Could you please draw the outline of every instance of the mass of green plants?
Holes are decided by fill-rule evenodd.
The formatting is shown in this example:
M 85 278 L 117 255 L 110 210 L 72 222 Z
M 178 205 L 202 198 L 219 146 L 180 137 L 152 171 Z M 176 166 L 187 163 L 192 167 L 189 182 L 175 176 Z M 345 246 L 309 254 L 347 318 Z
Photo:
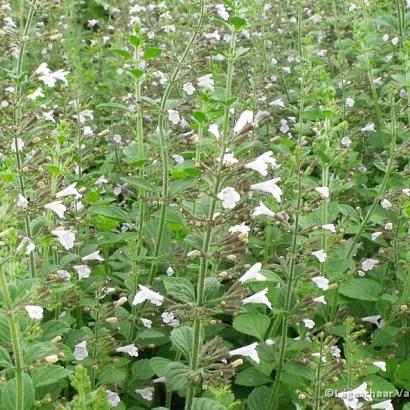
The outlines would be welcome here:
M 0 410 L 332 410 L 355 409 L 410 410 L 410 0 L 0 0 Z

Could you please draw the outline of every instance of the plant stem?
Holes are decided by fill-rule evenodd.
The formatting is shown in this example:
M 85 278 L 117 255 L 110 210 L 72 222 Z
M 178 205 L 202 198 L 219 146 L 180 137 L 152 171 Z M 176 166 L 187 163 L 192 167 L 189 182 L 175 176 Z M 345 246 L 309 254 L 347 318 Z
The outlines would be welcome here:
M 161 248 L 163 236 L 165 230 L 165 226 L 168 202 L 169 178 L 169 148 L 167 139 L 164 128 L 164 120 L 166 104 L 172 88 L 176 81 L 187 56 L 201 28 L 204 14 L 204 2 L 201 1 L 200 17 L 199 18 L 198 23 L 192 36 L 174 70 L 170 80 L 162 97 L 159 109 L 158 124 L 161 146 L 161 154 L 163 167 L 162 170 L 162 198 L 160 212 L 160 217 L 158 225 L 158 229 L 155 242 L 154 254 L 154 258 L 158 259 Z M 158 263 L 158 261 L 154 261 L 151 265 L 147 282 L 150 286 L 152 284 L 155 276 Z
M 379 189 L 374 199 L 372 204 L 368 210 L 359 227 L 358 231 L 354 237 L 347 251 L 346 255 L 346 259 L 350 259 L 361 236 L 385 191 L 386 189 L 393 166 L 394 159 L 396 146 L 396 120 L 395 115 L 394 102 L 392 102 L 391 105 L 392 116 L 391 121 L 391 125 L 392 129 L 391 134 L 390 153 L 385 172 L 384 176 Z M 332 307 L 331 316 L 331 323 L 335 320 L 337 311 L 337 307 L 338 289 L 335 289 Z
M 321 402 L 320 398 L 321 376 L 322 365 L 323 347 L 323 338 L 321 338 L 320 343 L 320 350 L 319 361 L 316 373 L 315 382 L 314 402 L 313 406 L 313 410 L 320 410 L 320 406 Z
M 217 203 L 217 193 L 219 192 L 221 183 L 221 173 L 223 165 L 223 159 L 226 152 L 230 117 L 229 106 L 224 105 L 223 128 L 221 142 L 222 147 L 217 169 L 215 185 L 208 216 L 208 226 L 202 244 L 202 256 L 200 262 L 199 276 L 198 279 L 196 301 L 198 309 L 203 305 L 205 297 L 204 290 L 208 266 L 208 255 L 210 247 L 213 229 L 213 221 Z M 225 102 L 231 98 L 232 91 L 232 83 L 234 64 L 234 56 L 236 44 L 236 32 L 233 30 L 230 43 L 225 90 Z M 196 318 L 194 322 L 193 350 L 190 368 L 193 371 L 197 370 L 199 362 L 199 356 L 201 345 L 201 339 L 202 323 L 200 318 Z M 185 405 L 185 410 L 191 410 L 193 402 L 195 390 L 195 385 L 191 384 L 188 389 Z
M 35 12 L 35 1 L 29 9 L 27 18 L 20 41 L 21 41 L 19 51 L 16 68 L 16 99 L 15 122 L 16 129 L 20 126 L 23 118 L 22 109 L 22 86 L 21 88 L 23 69 L 24 57 L 28 34 L 32 24 Z M 25 188 L 25 184 L 22 171 L 20 152 L 18 145 L 18 138 L 16 134 L 14 138 L 14 143 L 19 185 L 20 193 L 24 198 L 26 195 Z M 25 227 L 26 235 L 31 241 L 31 223 L 29 214 L 26 211 L 24 216 L 25 222 Z M 35 264 L 34 251 L 31 251 L 29 257 L 30 270 L 32 278 L 36 276 L 36 268 Z
M 14 312 L 11 297 L 9 291 L 6 277 L 1 262 L 0 265 L 0 286 L 2 297 L 8 320 L 14 357 L 16 380 L 16 410 L 24 410 L 24 393 L 23 374 L 24 366 L 23 351 L 20 342 L 21 338 L 19 329 L 18 320 Z

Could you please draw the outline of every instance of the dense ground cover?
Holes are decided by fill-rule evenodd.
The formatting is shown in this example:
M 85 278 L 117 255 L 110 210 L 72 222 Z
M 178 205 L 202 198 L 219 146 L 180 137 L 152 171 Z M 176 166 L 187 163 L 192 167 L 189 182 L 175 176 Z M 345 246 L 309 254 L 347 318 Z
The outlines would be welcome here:
M 409 1 L 399 0 L 202 1 L 18 0 L 0 3 L 0 410 L 47 409 L 265 410 L 288 409 L 410 409 L 410 249 L 408 244 L 410 207 L 409 119 L 410 79 Z

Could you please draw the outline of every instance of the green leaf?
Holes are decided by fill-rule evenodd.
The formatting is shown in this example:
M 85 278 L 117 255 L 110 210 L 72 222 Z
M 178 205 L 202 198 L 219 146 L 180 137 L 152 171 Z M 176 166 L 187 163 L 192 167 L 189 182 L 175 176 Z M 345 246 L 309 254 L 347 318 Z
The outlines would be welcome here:
M 151 359 L 150 360 L 150 365 L 155 374 L 160 377 L 164 376 L 166 372 L 166 368 L 168 364 L 172 363 L 173 362 L 169 359 L 162 357 L 155 357 Z
M 266 386 L 262 386 L 253 390 L 251 394 L 249 396 L 247 400 L 248 410 L 268 410 L 269 402 L 267 399 L 270 397 L 270 389 Z
M 193 333 L 194 333 L 192 328 L 187 326 L 182 326 L 172 330 L 170 338 L 173 346 L 188 359 L 190 359 L 193 348 Z
M 136 79 L 140 79 L 144 74 L 144 71 L 136 68 L 134 69 L 129 70 Z
M 121 178 L 122 180 L 130 185 L 144 190 L 150 192 L 155 192 L 156 188 L 151 183 L 146 180 L 145 179 L 133 176 L 134 177 L 125 177 Z
M 113 48 L 112 51 L 115 54 L 119 56 L 124 58 L 124 59 L 128 60 L 132 58 L 132 54 L 126 50 L 117 48 Z
M 397 368 L 394 374 L 395 383 L 398 384 L 407 390 L 410 390 L 410 360 L 406 360 L 400 364 Z
M 141 380 L 146 380 L 151 378 L 155 373 L 153 370 L 149 359 L 142 359 L 137 361 L 132 365 L 131 369 L 132 373 L 136 379 Z
M 13 363 L 10 355 L 8 352 L 4 347 L 0 346 L 0 367 L 3 367 L 8 368 L 13 366 Z
M 47 386 L 58 381 L 59 380 L 64 378 L 73 373 L 72 370 L 67 369 L 61 366 L 56 365 L 53 365 L 40 368 L 35 372 L 33 373 L 32 377 L 33 383 L 35 387 Z
M 221 405 L 216 401 L 211 399 L 205 398 L 194 398 L 192 405 L 192 410 L 226 410 L 226 407 Z
M 128 39 L 129 39 L 130 44 L 137 48 L 141 45 L 142 41 L 141 38 L 135 35 L 129 35 Z
M 370 279 L 362 278 L 355 278 L 347 281 L 343 283 L 339 286 L 339 290 L 340 294 L 353 299 L 368 301 L 375 301 L 379 300 L 382 289 L 380 284 Z
M 245 386 L 259 386 L 268 383 L 272 381 L 270 377 L 268 377 L 253 367 L 249 367 L 238 374 L 235 380 L 235 384 Z
M 106 205 L 104 206 L 95 206 L 90 208 L 89 211 L 91 214 L 103 216 L 109 218 L 123 222 L 128 221 L 128 215 L 120 208 L 116 206 L 112 205 Z
M 182 363 L 176 362 L 172 362 L 166 366 L 165 372 L 166 384 L 168 390 L 173 391 L 187 388 L 189 384 L 188 375 L 191 369 L 186 365 Z
M 236 16 L 233 16 L 229 18 L 229 22 L 233 25 L 236 30 L 238 30 L 245 26 L 246 24 L 246 20 L 240 17 Z
M 112 102 L 113 103 L 102 103 L 96 106 L 97 109 L 104 108 L 110 108 L 123 110 L 129 112 L 129 107 L 125 105 L 120 103 L 116 103 Z
M 35 399 L 35 393 L 32 380 L 27 374 L 23 373 L 22 376 L 23 381 L 22 386 L 22 394 L 18 398 L 17 386 L 17 382 L 16 378 L 9 380 L 5 385 L 2 390 L 1 397 L 1 410 L 15 410 L 21 408 L 25 410 L 29 410 L 33 404 Z M 22 403 L 22 407 L 17 407 L 18 403 Z
M 153 47 L 149 47 L 151 48 L 147 48 L 144 52 L 143 57 L 144 60 L 150 59 L 156 57 L 160 55 L 162 51 L 160 48 Z
M 234 329 L 241 333 L 257 337 L 261 341 L 265 340 L 265 335 L 270 325 L 270 319 L 265 315 L 257 313 L 247 313 L 239 315 L 234 319 L 233 324 Z

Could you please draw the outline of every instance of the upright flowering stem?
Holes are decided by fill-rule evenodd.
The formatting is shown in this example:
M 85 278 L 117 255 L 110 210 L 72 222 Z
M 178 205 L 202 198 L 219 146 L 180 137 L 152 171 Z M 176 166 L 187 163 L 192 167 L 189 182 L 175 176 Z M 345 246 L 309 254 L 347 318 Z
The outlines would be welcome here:
M 35 12 L 35 2 L 33 2 L 29 9 L 27 18 L 20 41 L 19 54 L 15 71 L 16 79 L 16 99 L 15 122 L 15 129 L 19 131 L 23 116 L 22 111 L 22 86 L 21 88 L 23 69 L 24 57 L 28 35 L 30 29 L 32 24 Z M 24 198 L 26 195 L 25 182 L 23 177 L 22 168 L 18 138 L 17 133 L 14 137 L 14 144 L 18 176 L 20 193 Z M 26 236 L 31 239 L 31 223 L 29 214 L 25 211 L 25 226 Z M 34 250 L 29 256 L 31 277 L 36 277 L 36 271 L 34 254 Z
M 323 338 L 324 334 L 320 334 L 320 349 L 319 362 L 316 371 L 315 379 L 314 394 L 313 410 L 320 410 L 320 406 L 321 402 L 320 397 L 321 386 L 322 368 L 322 363 L 323 365 L 322 359 L 325 358 L 324 353 L 324 343 Z
M 355 250 L 357 244 L 361 236 L 383 195 L 386 189 L 393 166 L 395 156 L 397 131 L 396 117 L 393 97 L 391 100 L 391 132 L 390 153 L 384 176 L 379 189 L 371 205 L 361 223 L 358 230 L 351 243 L 347 251 L 346 256 L 347 259 L 351 258 Z M 334 321 L 336 317 L 337 309 L 338 289 L 335 289 L 331 314 L 331 321 Z
M 221 181 L 221 173 L 223 165 L 223 160 L 227 147 L 230 114 L 228 105 L 224 105 L 223 128 L 221 142 L 221 152 L 216 173 L 216 179 L 212 198 L 207 220 L 207 227 L 202 244 L 202 256 L 200 262 L 196 301 L 197 309 L 203 305 L 205 297 L 204 290 L 208 267 L 208 255 L 210 247 L 213 229 L 212 224 L 218 200 L 217 195 L 220 189 Z M 231 37 L 226 79 L 225 92 L 225 102 L 231 98 L 232 91 L 232 83 L 236 42 L 236 33 L 234 30 Z M 196 318 L 194 322 L 193 349 L 190 365 L 191 370 L 194 371 L 198 369 L 201 344 L 202 323 L 200 318 Z M 185 410 L 191 410 L 192 408 L 195 390 L 195 385 L 191 384 L 188 389 L 185 405 Z
M 202 26 L 204 11 L 204 2 L 202 0 L 200 6 L 200 15 L 197 26 L 180 59 L 176 65 L 170 80 L 168 83 L 160 103 L 158 118 L 158 128 L 161 145 L 162 171 L 162 198 L 160 212 L 160 216 L 155 243 L 154 254 L 154 258 L 158 258 L 160 252 L 165 226 L 168 203 L 169 177 L 169 147 L 164 127 L 165 113 L 166 104 L 172 88 L 174 85 L 183 66 L 187 56 Z M 153 262 L 151 265 L 147 283 L 151 285 L 154 279 L 157 267 L 157 262 Z
M 1 292 L 3 305 L 8 318 L 12 346 L 14 358 L 16 383 L 16 410 L 24 410 L 24 399 L 25 391 L 24 393 L 23 374 L 24 366 L 23 351 L 20 342 L 21 338 L 18 320 L 13 310 L 12 300 L 10 295 L 6 276 L 3 267 L 3 262 L 0 262 L 0 290 Z
M 284 365 L 287 346 L 287 337 L 292 299 L 293 290 L 295 279 L 295 270 L 297 258 L 298 246 L 299 220 L 300 214 L 302 207 L 302 168 L 301 147 L 300 143 L 303 135 L 304 92 L 304 78 L 302 75 L 300 84 L 299 117 L 298 143 L 295 150 L 295 157 L 297 177 L 298 179 L 296 208 L 294 212 L 295 216 L 292 237 L 292 242 L 289 268 L 287 274 L 287 283 L 284 304 L 284 311 L 282 315 L 281 332 L 279 347 L 279 355 L 276 370 L 275 378 L 268 403 L 268 410 L 277 410 L 279 406 L 279 389 Z M 299 54 L 302 55 L 302 49 L 301 38 L 302 34 L 301 30 L 302 14 L 302 2 L 300 1 L 298 5 L 298 38 Z

